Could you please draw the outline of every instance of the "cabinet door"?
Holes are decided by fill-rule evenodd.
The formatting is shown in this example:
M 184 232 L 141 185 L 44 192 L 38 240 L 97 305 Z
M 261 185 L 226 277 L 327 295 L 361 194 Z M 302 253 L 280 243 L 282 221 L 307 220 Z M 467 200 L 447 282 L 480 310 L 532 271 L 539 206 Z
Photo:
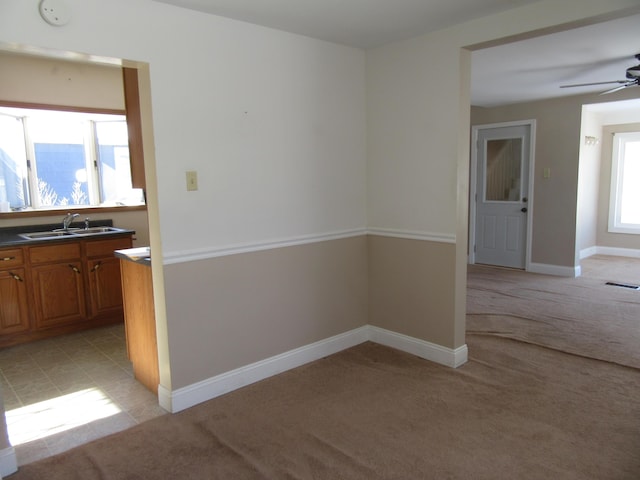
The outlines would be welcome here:
M 56 264 L 36 266 L 32 267 L 32 273 L 37 326 L 41 328 L 86 320 L 86 309 L 81 262 L 65 262 Z
M 0 271 L 0 335 L 17 333 L 29 330 L 29 317 L 25 273 L 24 269 L 18 268 L 10 271 Z
M 96 316 L 102 314 L 110 314 L 122 312 L 123 305 L 120 268 L 120 260 L 114 257 L 108 257 L 100 259 L 92 260 L 88 261 L 89 275 L 89 283 L 91 307 L 91 315 Z

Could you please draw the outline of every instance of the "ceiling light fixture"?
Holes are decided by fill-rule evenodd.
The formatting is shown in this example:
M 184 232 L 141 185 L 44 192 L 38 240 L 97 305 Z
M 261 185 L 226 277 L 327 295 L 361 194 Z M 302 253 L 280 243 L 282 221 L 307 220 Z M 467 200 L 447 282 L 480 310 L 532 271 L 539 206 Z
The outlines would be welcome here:
M 585 136 L 584 140 L 584 144 L 587 146 L 594 146 L 598 144 L 599 143 L 599 139 L 594 136 Z

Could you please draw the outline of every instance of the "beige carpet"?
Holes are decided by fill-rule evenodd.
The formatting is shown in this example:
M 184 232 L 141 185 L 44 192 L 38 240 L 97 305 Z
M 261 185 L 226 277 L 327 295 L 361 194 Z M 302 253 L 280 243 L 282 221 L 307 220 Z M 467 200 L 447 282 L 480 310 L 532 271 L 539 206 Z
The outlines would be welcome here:
M 635 349 L 632 331 L 626 336 L 611 328 L 616 341 L 601 338 L 607 349 L 594 340 L 595 334 L 569 342 L 587 331 L 580 317 L 571 322 L 569 312 L 558 302 L 555 315 L 547 305 L 556 290 L 536 279 L 534 292 L 543 291 L 542 299 L 529 304 L 542 306 L 539 319 L 519 301 L 518 286 L 503 299 L 516 310 L 507 317 L 489 310 L 488 301 L 477 305 L 473 300 L 495 297 L 489 304 L 497 308 L 499 294 L 480 291 L 506 273 L 505 286 L 518 283 L 510 271 L 474 267 L 470 274 L 469 302 L 473 331 L 468 337 L 470 362 L 455 371 L 385 347 L 367 343 L 237 391 L 175 415 L 168 415 L 61 455 L 22 467 L 11 479 L 365 479 L 558 479 L 637 480 L 640 476 L 640 372 L 626 361 L 625 353 Z M 617 300 L 601 307 L 602 322 L 617 323 L 617 314 L 624 310 L 620 323 L 627 324 L 632 304 L 640 322 L 638 292 L 623 294 L 628 306 L 620 310 Z M 514 318 L 521 318 L 522 327 L 536 338 L 530 340 L 518 331 Z M 596 346 L 596 359 L 588 358 L 590 346 Z M 567 289 L 584 299 L 580 287 Z M 492 315 L 484 329 L 481 315 Z M 544 347 L 545 331 L 553 334 Z M 547 327 L 528 328 L 535 321 Z
M 525 273 L 521 271 L 480 266 L 469 266 L 467 304 L 467 334 L 490 334 L 544 346 L 570 353 L 640 368 L 640 291 L 606 285 L 606 282 L 640 284 L 640 260 L 616 257 L 596 256 L 583 260 L 583 275 L 574 279 Z

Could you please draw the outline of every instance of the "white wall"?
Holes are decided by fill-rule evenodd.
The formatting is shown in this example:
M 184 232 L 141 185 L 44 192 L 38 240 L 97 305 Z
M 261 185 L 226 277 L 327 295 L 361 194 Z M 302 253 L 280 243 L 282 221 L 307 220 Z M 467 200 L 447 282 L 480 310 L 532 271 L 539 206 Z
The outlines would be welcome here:
M 56 59 L 49 59 L 28 55 L 21 55 L 0 51 L 0 100 L 67 106 L 90 107 L 95 108 L 121 110 L 125 109 L 123 89 L 122 70 L 116 66 L 99 65 Z
M 601 141 L 595 145 L 585 145 L 585 136 L 591 136 L 601 140 L 602 128 L 600 116 L 583 106 L 582 113 L 580 141 L 578 179 L 576 242 L 577 254 L 586 249 L 591 249 L 596 246 L 598 209 L 601 148 Z
M 456 223 L 456 198 L 458 126 L 458 108 L 460 100 L 459 59 L 461 49 L 445 34 L 441 33 L 375 49 L 367 53 L 368 91 L 368 223 L 370 227 L 434 234 L 455 235 Z
M 194 53 L 190 44 L 183 47 L 188 54 L 181 58 L 152 63 L 152 89 L 154 93 L 155 128 L 162 228 L 162 236 L 167 255 L 176 255 L 188 250 L 224 247 L 361 228 L 365 227 L 365 192 L 364 55 L 360 51 L 248 25 L 235 24 L 237 31 L 230 31 L 230 22 L 207 16 L 205 51 Z M 184 170 L 198 170 L 200 191 L 186 192 L 184 186 Z M 157 95 L 158 89 L 171 94 L 164 96 Z
M 64 27 L 51 27 L 38 16 L 37 1 L 4 0 L 0 1 L 0 42 L 5 49 L 23 45 L 148 62 L 150 66 L 162 240 L 165 255 L 316 234 L 365 228 L 365 132 L 364 55 L 362 51 L 148 1 L 136 0 L 67 0 L 73 19 Z M 200 191 L 186 192 L 185 170 L 198 170 Z
M 472 21 L 443 30 L 367 51 L 368 109 L 368 219 L 370 227 L 394 229 L 426 233 L 455 234 L 458 203 L 455 196 L 467 172 L 457 170 L 457 160 L 469 150 L 460 147 L 461 142 L 468 144 L 468 133 L 461 122 L 469 108 L 462 100 L 469 87 L 465 71 L 468 61 L 461 64 L 461 48 L 480 48 L 484 45 L 544 33 L 573 23 L 594 21 L 599 16 L 604 19 L 612 12 L 638 6 L 637 1 L 584 2 L 579 0 L 547 0 Z

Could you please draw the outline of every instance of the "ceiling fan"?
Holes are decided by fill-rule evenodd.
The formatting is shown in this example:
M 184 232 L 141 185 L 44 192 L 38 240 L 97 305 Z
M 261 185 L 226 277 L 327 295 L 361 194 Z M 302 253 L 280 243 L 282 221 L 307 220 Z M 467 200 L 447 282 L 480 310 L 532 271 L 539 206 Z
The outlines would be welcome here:
M 618 80 L 599 82 L 565 85 L 561 85 L 560 88 L 568 88 L 609 84 L 618 84 L 619 86 L 612 88 L 601 93 L 601 95 L 612 93 L 628 87 L 636 86 L 640 86 L 640 64 L 626 69 L 626 80 Z M 635 58 L 640 61 L 640 53 L 635 55 Z

